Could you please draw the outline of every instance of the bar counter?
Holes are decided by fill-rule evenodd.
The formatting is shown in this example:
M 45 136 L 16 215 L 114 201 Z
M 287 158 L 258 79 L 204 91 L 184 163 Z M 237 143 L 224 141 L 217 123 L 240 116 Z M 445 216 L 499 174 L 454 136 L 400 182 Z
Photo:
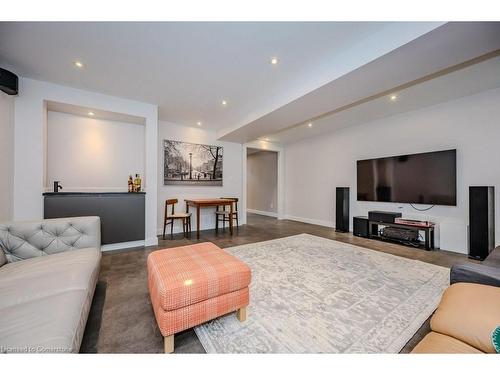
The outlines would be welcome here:
M 44 198 L 44 219 L 67 217 L 84 216 L 99 216 L 101 219 L 101 241 L 103 245 L 140 240 L 144 240 L 145 236 L 145 192 L 136 193 L 120 192 L 48 192 L 43 194 Z

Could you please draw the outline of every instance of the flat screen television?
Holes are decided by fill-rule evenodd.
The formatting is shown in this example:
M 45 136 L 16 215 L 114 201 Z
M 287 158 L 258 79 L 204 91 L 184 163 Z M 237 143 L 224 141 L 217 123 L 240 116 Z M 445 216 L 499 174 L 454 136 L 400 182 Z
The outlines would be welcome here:
M 456 206 L 456 150 L 440 151 L 387 157 L 357 161 L 357 201 L 389 202 Z

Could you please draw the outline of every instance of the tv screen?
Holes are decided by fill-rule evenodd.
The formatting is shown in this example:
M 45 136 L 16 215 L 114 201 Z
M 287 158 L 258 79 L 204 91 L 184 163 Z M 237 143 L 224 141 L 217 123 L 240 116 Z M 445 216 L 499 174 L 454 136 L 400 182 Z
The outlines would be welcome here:
M 363 160 L 357 161 L 357 200 L 362 201 L 390 202 L 456 206 L 456 150 L 440 151 Z

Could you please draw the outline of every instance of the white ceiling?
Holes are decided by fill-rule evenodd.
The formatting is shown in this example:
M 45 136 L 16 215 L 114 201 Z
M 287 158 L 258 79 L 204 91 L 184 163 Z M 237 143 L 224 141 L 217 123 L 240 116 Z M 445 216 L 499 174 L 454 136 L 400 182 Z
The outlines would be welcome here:
M 86 107 L 52 101 L 46 101 L 46 105 L 47 111 L 66 113 L 83 117 L 113 121 L 124 123 L 128 123 L 141 125 L 145 125 L 146 118 L 126 114 L 107 111 Z
M 424 79 L 433 79 L 441 74 L 445 74 L 466 64 L 471 64 L 500 50 L 500 22 L 456 22 L 443 25 L 387 53 L 382 56 L 359 67 L 281 107 L 241 126 L 231 129 L 224 129 L 218 132 L 219 139 L 236 142 L 248 142 L 260 137 L 267 137 L 294 126 L 303 124 L 339 110 L 356 106 L 361 102 L 375 98 L 382 93 L 388 93 L 419 82 Z M 419 107 L 419 103 L 415 101 L 413 108 Z M 456 96 L 463 96 L 463 93 L 456 92 Z
M 157 104 L 161 120 L 192 126 L 200 120 L 205 128 L 220 129 L 243 125 L 336 78 L 348 64 L 355 68 L 358 57 L 377 58 L 384 41 L 392 41 L 383 48 L 393 48 L 435 28 L 443 23 L 299 22 L 205 23 L 201 22 L 123 23 L 42 23 L 2 22 L 0 26 L 0 64 L 22 76 Z M 76 69 L 71 63 L 79 59 L 87 66 L 82 70 Z M 273 66 L 268 62 L 273 55 L 279 58 L 279 65 Z M 223 99 L 229 101 L 226 108 L 220 104 Z
M 319 119 L 313 122 L 310 129 L 307 124 L 302 124 L 266 137 L 271 141 L 284 144 L 292 143 L 348 127 L 362 124 L 429 106 L 500 87 L 500 56 L 499 56 L 448 74 L 417 84 L 395 93 L 397 97 L 396 101 L 391 100 L 389 94 Z
M 0 23 L 0 65 L 22 76 L 157 104 L 161 120 L 192 126 L 201 121 L 204 128 L 216 129 L 219 139 L 241 143 L 268 136 L 274 142 L 288 143 L 334 130 L 367 122 L 500 86 L 500 65 L 498 56 L 463 68 L 460 64 L 500 48 L 500 23 L 474 22 L 463 23 L 287 22 L 218 23 L 214 22 L 110 23 Z M 90 109 L 61 107 L 61 103 L 52 103 L 54 110 L 83 115 Z M 398 101 L 389 103 L 386 96 L 379 96 L 398 87 Z M 84 70 L 76 69 L 71 63 L 79 59 L 86 65 Z M 117 114 L 95 113 L 103 118 L 113 119 Z M 274 56 L 279 57 L 279 65 L 271 65 L 269 59 Z M 311 119 L 315 122 L 312 128 L 305 126 Z M 228 101 L 226 108 L 220 104 L 223 99 Z M 129 122 L 141 122 L 140 118 Z M 430 75 L 431 79 L 421 80 Z

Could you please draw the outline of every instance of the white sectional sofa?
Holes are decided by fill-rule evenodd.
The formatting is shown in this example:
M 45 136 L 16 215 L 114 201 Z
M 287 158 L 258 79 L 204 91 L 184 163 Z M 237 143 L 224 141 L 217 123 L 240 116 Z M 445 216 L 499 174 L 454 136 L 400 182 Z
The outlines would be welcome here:
M 100 243 L 100 217 L 76 217 L 71 218 L 43 220 L 37 221 L 0 223 L 0 352 L 42 353 L 47 352 L 78 352 L 82 339 L 99 273 L 101 256 Z

